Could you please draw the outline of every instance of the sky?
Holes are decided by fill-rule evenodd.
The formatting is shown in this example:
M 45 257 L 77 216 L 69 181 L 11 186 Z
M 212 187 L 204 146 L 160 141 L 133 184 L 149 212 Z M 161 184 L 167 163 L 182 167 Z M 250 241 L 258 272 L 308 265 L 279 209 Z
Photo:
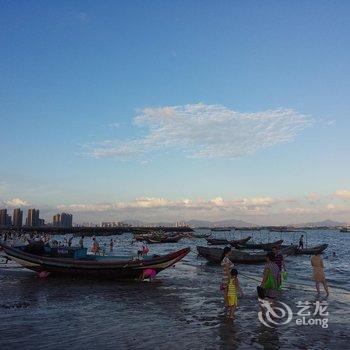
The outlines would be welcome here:
M 92 222 L 137 219 L 148 222 L 163 221 L 240 219 L 258 224 L 286 224 L 328 219 L 350 222 L 349 112 L 350 72 L 350 3 L 345 1 L 172 1 L 2 1 L 0 5 L 0 142 L 1 149 L 0 176 L 0 207 L 40 208 L 42 216 L 49 221 L 54 213 L 64 211 L 73 213 L 75 222 Z

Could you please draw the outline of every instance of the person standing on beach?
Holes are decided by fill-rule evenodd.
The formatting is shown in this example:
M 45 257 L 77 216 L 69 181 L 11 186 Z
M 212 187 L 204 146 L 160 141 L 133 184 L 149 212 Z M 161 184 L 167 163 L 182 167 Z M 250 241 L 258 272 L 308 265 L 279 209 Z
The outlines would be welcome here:
M 324 266 L 322 258 L 319 253 L 317 253 L 311 257 L 311 264 L 313 268 L 313 278 L 316 283 L 316 286 L 317 294 L 320 294 L 320 291 L 319 284 L 322 283 L 327 296 L 329 296 L 329 291 L 326 279 L 325 278 L 324 270 Z
M 91 250 L 95 255 L 98 254 L 99 254 L 100 250 L 100 248 L 99 243 L 98 243 L 96 238 L 94 236 L 93 241 L 93 242 Z
M 238 271 L 235 269 L 231 269 L 228 281 L 227 294 L 228 309 L 227 316 L 231 319 L 235 318 L 234 317 L 234 312 L 238 304 L 238 292 L 242 292 L 239 284 L 238 275 Z
M 273 252 L 266 253 L 266 262 L 263 275 L 263 278 L 260 285 L 260 288 L 263 288 L 265 296 L 272 299 L 276 298 L 279 294 L 279 287 L 281 283 L 281 272 L 278 266 L 275 261 L 275 256 Z
M 230 274 L 231 269 L 235 266 L 234 265 L 229 258 L 229 254 L 231 253 L 231 247 L 225 247 L 223 251 L 222 259 L 221 261 L 221 265 L 223 268 L 223 272 L 222 281 L 220 286 L 220 290 L 224 292 L 224 298 L 225 308 L 228 308 L 228 285 Z
M 79 246 L 80 248 L 84 248 L 84 235 L 82 235 L 79 241 Z
M 300 236 L 298 249 L 304 249 L 304 236 L 303 234 Z
M 275 257 L 275 261 L 281 272 L 283 268 L 283 270 L 286 271 L 286 268 L 284 258 L 280 250 L 280 246 L 278 245 L 276 245 L 276 246 L 272 248 L 272 252 L 274 253 Z

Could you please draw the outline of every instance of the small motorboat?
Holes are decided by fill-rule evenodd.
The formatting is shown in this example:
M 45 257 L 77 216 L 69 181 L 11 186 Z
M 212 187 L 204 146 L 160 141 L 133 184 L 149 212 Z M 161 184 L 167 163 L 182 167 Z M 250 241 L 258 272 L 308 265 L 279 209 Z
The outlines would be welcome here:
M 155 255 L 145 256 L 141 259 L 129 256 L 107 256 L 89 255 L 86 248 L 68 248 L 64 247 L 52 248 L 44 244 L 40 244 L 11 247 L 0 242 L 0 246 L 4 248 L 6 255 L 16 262 L 24 267 L 39 273 L 47 273 L 51 275 L 65 275 L 81 277 L 86 277 L 103 278 L 119 280 L 135 280 L 140 279 L 145 269 L 152 269 L 157 273 L 173 265 L 185 257 L 190 251 L 189 247 L 164 255 Z
M 328 245 L 329 244 L 323 244 L 319 245 L 307 248 L 301 249 L 297 248 L 295 252 L 296 255 L 303 255 L 301 254 L 308 255 L 319 254 L 323 252 L 323 251 L 327 249 Z
M 244 244 L 250 240 L 251 238 L 251 236 L 245 238 L 237 240 L 218 239 L 212 238 L 208 238 L 206 239 L 208 243 L 208 244 L 215 245 L 227 245 L 238 246 Z

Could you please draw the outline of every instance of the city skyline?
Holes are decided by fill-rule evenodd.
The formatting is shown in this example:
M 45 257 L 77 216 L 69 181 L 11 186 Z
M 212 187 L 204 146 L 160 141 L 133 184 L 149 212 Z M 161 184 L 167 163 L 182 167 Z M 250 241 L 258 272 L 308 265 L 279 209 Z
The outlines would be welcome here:
M 347 2 L 328 3 L 270 3 L 260 7 L 257 2 L 185 3 L 178 2 L 149 4 L 107 3 L 102 6 L 84 2 L 39 3 L 6 2 L 0 5 L 1 33 L 0 84 L 1 112 L 0 147 L 4 150 L 0 166 L 0 208 L 40 208 L 40 214 L 46 221 L 59 212 L 72 212 L 77 223 L 136 219 L 146 222 L 239 219 L 256 224 L 292 224 L 329 219 L 350 223 L 349 140 L 350 123 L 348 98 L 350 65 L 350 25 L 347 16 L 350 6 Z

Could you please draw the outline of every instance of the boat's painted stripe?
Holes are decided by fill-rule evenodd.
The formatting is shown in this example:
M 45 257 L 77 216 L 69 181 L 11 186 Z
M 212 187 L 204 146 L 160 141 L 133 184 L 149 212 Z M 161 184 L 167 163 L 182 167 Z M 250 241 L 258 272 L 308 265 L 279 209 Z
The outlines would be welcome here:
M 23 260 L 16 257 L 12 257 L 12 260 L 25 267 L 38 267 L 41 265 L 39 264 L 33 263 L 26 260 Z

